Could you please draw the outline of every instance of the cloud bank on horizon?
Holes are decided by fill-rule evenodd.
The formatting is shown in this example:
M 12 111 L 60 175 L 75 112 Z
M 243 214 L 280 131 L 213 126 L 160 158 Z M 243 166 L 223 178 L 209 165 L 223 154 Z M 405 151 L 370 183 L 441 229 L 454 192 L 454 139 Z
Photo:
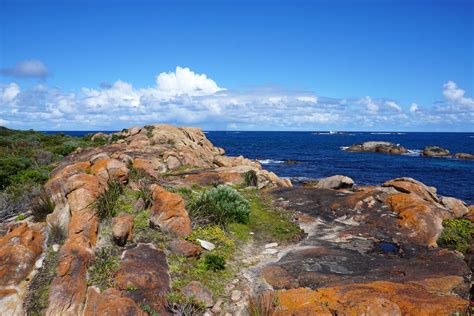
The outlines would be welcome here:
M 309 91 L 297 91 L 271 87 L 257 87 L 250 90 L 229 90 L 219 86 L 215 81 L 204 74 L 197 74 L 190 69 L 177 66 L 174 72 L 163 72 L 157 75 L 155 86 L 139 88 L 119 79 L 114 84 L 104 84 L 97 88 L 84 87 L 77 92 L 68 92 L 56 87 L 48 87 L 44 81 L 23 89 L 17 82 L 0 85 L 0 124 L 13 128 L 47 130 L 117 130 L 134 125 L 161 123 L 199 126 L 206 129 L 223 130 L 324 130 L 328 129 L 351 130 L 467 130 L 474 122 L 474 99 L 467 96 L 465 91 L 452 81 L 448 81 L 443 85 L 441 93 L 445 99 L 432 105 L 402 104 L 388 98 L 373 98 L 369 96 L 350 98 L 334 98 L 321 96 Z M 1 70 L 2 74 L 17 78 L 46 78 L 50 73 L 42 62 L 35 60 L 19 62 L 15 67 Z

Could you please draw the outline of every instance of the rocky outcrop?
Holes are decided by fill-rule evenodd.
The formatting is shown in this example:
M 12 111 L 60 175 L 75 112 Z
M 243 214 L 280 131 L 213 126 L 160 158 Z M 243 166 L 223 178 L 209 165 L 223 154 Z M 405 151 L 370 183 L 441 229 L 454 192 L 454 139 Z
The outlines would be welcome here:
M 346 189 L 350 188 L 354 185 L 354 181 L 350 178 L 345 176 L 339 175 L 329 177 L 325 178 L 319 180 L 315 186 L 316 188 L 325 189 Z
M 152 185 L 151 189 L 154 202 L 151 210 L 152 214 L 150 218 L 150 224 L 176 236 L 186 236 L 190 234 L 192 230 L 191 227 L 191 221 L 185 208 L 185 203 L 182 197 L 178 194 L 167 191 L 158 185 Z
M 213 305 L 213 301 L 212 294 L 209 289 L 203 286 L 200 282 L 196 281 L 192 281 L 182 289 L 182 292 L 187 298 L 192 299 L 201 304 L 202 304 L 207 307 L 212 307 Z
M 374 152 L 390 154 L 401 154 L 406 153 L 409 151 L 402 146 L 393 143 L 381 141 L 370 141 L 358 144 L 354 144 L 347 148 L 346 151 L 357 152 Z
M 276 189 L 271 192 L 279 206 L 296 211 L 312 219 L 302 222 L 308 237 L 297 246 L 288 251 L 275 262 L 268 264 L 261 269 L 261 275 L 274 289 L 283 290 L 275 293 L 280 303 L 276 315 L 349 314 L 385 315 L 424 314 L 450 314 L 457 311 L 463 311 L 467 307 L 470 288 L 469 277 L 471 271 L 462 257 L 449 250 L 437 248 L 437 240 L 442 230 L 442 219 L 455 218 L 467 214 L 458 201 L 436 196 L 436 190 L 410 178 L 399 178 L 385 182 L 384 186 L 356 187 L 354 192 L 302 187 Z
M 166 297 L 170 289 L 170 278 L 168 272 L 168 266 L 165 254 L 160 250 L 149 244 L 141 244 L 136 247 L 125 251 L 122 256 L 120 267 L 115 276 L 115 283 L 125 296 L 131 299 L 137 304 L 141 306 L 148 305 L 160 315 L 168 315 L 165 309 Z M 126 291 L 131 288 L 135 289 L 132 291 Z
M 133 222 L 133 218 L 130 214 L 122 213 L 112 219 L 112 235 L 117 245 L 122 246 L 128 241 L 132 240 L 133 227 L 134 223 Z
M 474 154 L 464 153 L 457 153 L 453 156 L 456 158 L 461 159 L 473 160 L 474 158 Z
M 422 152 L 421 154 L 422 156 L 433 157 L 446 157 L 450 156 L 450 154 L 449 150 L 446 149 L 438 146 L 426 146 Z
M 461 217 L 465 215 L 470 211 L 464 202 L 458 199 L 451 197 L 442 197 L 441 199 L 441 203 L 446 207 L 452 211 L 453 215 L 457 218 Z
M 22 223 L 0 238 L 0 315 L 23 315 L 23 301 L 26 291 L 26 280 L 35 268 L 35 263 L 40 257 L 44 250 L 45 234 L 44 229 L 44 225 L 34 224 Z

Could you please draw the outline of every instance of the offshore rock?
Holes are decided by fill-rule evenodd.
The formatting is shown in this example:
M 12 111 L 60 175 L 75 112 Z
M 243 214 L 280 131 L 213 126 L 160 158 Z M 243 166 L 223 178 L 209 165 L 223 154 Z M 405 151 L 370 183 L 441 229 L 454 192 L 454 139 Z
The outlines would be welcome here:
M 422 156 L 435 157 L 446 157 L 450 156 L 450 154 L 449 150 L 446 149 L 438 146 L 426 146 L 422 152 L 421 154 Z
M 375 152 L 391 154 L 401 154 L 406 153 L 409 151 L 400 145 L 389 142 L 379 141 L 370 141 L 358 144 L 354 144 L 347 148 L 346 151 L 357 152 Z

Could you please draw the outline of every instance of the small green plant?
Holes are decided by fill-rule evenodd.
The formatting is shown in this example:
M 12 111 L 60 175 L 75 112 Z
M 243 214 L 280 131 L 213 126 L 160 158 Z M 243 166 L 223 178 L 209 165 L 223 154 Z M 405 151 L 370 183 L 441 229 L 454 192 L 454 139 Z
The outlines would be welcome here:
M 224 270 L 225 268 L 225 260 L 222 256 L 215 254 L 207 254 L 204 260 L 204 264 L 206 268 L 206 270 L 211 270 L 215 272 L 217 271 Z
M 67 236 L 67 234 L 64 228 L 59 224 L 55 223 L 51 223 L 49 226 L 49 231 L 48 244 L 52 245 L 53 244 L 62 244 L 65 240 Z
M 152 138 L 153 136 L 153 134 L 154 126 L 148 125 L 146 126 L 145 127 L 146 131 L 147 130 L 146 136 L 147 135 L 148 138 Z
M 459 219 L 448 219 L 443 221 L 443 226 L 444 228 L 437 242 L 440 247 L 448 248 L 459 251 L 462 253 L 466 253 L 470 246 L 472 238 L 471 236 L 474 232 L 472 224 L 469 220 Z
M 89 269 L 89 273 L 90 277 L 88 281 L 89 285 L 95 285 L 99 287 L 101 291 L 113 286 L 113 277 L 115 273 L 119 268 L 118 257 L 113 255 L 110 249 L 102 248 L 96 254 L 93 264 Z
M 133 286 L 127 286 L 125 290 L 130 292 L 137 291 L 138 288 Z
M 244 185 L 247 187 L 249 186 L 253 186 L 256 187 L 258 183 L 258 178 L 256 172 L 253 170 L 249 170 L 243 174 Z
M 25 214 L 21 214 L 19 215 L 14 219 L 17 221 L 21 221 L 25 219 L 26 219 L 26 215 Z
M 98 217 L 102 220 L 105 219 L 109 219 L 116 215 L 117 211 L 118 202 L 119 198 L 123 191 L 123 188 L 121 183 L 115 179 L 111 179 L 108 183 L 108 189 L 103 193 L 99 197 L 96 201 L 95 205 Z
M 53 212 L 55 207 L 55 204 L 47 193 L 43 191 L 38 197 L 36 197 L 35 201 L 32 207 L 32 212 L 33 218 L 36 222 L 40 222 L 45 220 L 47 215 Z
M 194 201 L 189 206 L 191 214 L 197 221 L 204 220 L 224 227 L 229 223 L 235 222 L 245 224 L 249 222 L 250 208 L 249 202 L 244 198 L 234 189 L 228 186 L 219 185 L 219 186 L 206 190 Z
M 113 143 L 117 142 L 117 141 L 122 139 L 126 139 L 126 136 L 115 134 L 114 133 L 111 137 L 110 142 Z

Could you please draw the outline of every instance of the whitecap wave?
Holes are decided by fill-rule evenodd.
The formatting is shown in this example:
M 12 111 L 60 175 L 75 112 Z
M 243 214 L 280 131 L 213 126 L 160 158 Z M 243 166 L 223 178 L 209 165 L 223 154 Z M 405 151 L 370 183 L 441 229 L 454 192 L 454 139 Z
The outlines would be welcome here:
M 341 150 L 345 150 L 349 148 L 349 146 L 341 146 L 339 147 Z
M 419 149 L 408 149 L 408 152 L 403 155 L 412 156 L 420 156 L 421 152 L 423 151 Z
M 266 159 L 258 159 L 257 161 L 260 163 L 265 165 L 266 164 L 280 164 L 285 162 L 280 160 Z

